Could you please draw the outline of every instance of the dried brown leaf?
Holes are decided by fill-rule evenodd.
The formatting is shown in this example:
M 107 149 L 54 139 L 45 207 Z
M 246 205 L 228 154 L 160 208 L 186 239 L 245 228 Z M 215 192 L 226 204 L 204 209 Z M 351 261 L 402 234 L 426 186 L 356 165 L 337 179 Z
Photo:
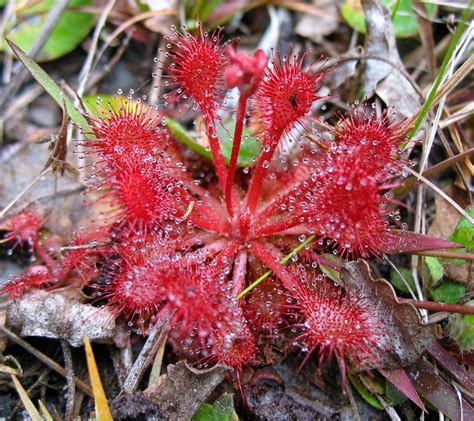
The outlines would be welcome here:
M 56 136 L 52 136 L 52 141 L 49 147 L 50 155 L 44 166 L 43 171 L 51 167 L 53 173 L 59 173 L 62 177 L 66 170 L 74 174 L 78 173 L 76 169 L 66 162 L 68 149 L 67 144 L 67 138 L 68 124 L 70 119 L 67 110 L 63 96 L 63 114 L 61 126 L 59 132 Z
M 7 344 L 7 338 L 1 332 L 0 335 L 0 353 L 2 353 L 5 351 Z M 2 308 L 4 309 L 0 309 L 0 326 L 5 326 L 6 318 L 6 309 Z
M 295 29 L 296 34 L 309 39 L 319 44 L 324 37 L 336 31 L 340 20 L 338 12 L 338 6 L 336 2 L 321 2 L 318 0 L 313 0 L 313 4 L 317 13 L 310 14 L 308 13 L 302 14 Z
M 19 331 L 21 336 L 34 336 L 67 339 L 72 346 L 82 346 L 85 333 L 95 342 L 112 342 L 115 334 L 115 324 L 113 315 L 106 309 L 99 309 L 87 304 L 83 304 L 73 299 L 67 298 L 59 294 L 42 291 L 33 291 L 22 298 L 11 302 L 7 310 L 7 327 L 15 331 Z
M 392 286 L 385 279 L 374 279 L 371 274 L 369 264 L 362 260 L 355 262 L 349 262 L 343 266 L 340 282 L 349 294 L 367 301 L 369 308 L 373 307 L 373 314 L 382 325 L 384 329 L 384 343 L 372 349 L 372 360 L 356 362 L 351 361 L 351 370 L 356 371 L 369 369 L 374 367 L 388 369 L 393 369 L 412 364 L 420 359 L 421 354 L 436 340 L 433 326 L 422 324 L 418 311 L 411 303 L 400 303 Z
M 149 18 L 144 21 L 144 26 L 148 29 L 154 32 L 163 34 L 172 35 L 171 27 L 176 20 L 176 16 L 170 13 L 166 13 Z M 177 0 L 145 0 L 144 3 L 148 5 L 150 11 L 171 10 L 175 10 L 177 16 L 178 10 L 177 12 L 178 7 Z
M 429 70 L 431 79 L 434 80 L 436 76 L 436 69 L 435 44 L 432 25 L 425 5 L 422 1 L 413 2 L 413 9 L 414 7 L 419 28 L 420 36 L 423 46 L 423 50 L 425 55 Z
M 405 70 L 397 49 L 396 40 L 389 10 L 377 1 L 371 0 L 363 0 L 362 4 L 364 9 L 367 32 L 365 47 L 367 57 L 364 75 L 365 96 L 369 98 L 376 94 L 383 100 L 386 105 L 395 107 L 395 111 L 399 117 L 409 117 L 419 110 L 422 104 L 422 97 L 415 84 Z
M 158 406 L 162 414 L 169 420 L 179 420 L 190 419 L 202 403 L 204 403 L 215 387 L 222 382 L 226 374 L 227 369 L 222 366 L 216 366 L 209 370 L 198 371 L 190 369 L 183 360 L 174 365 L 168 365 L 167 369 L 167 373 L 159 377 L 157 382 L 145 390 L 145 395 L 154 403 Z
M 461 217 L 457 211 L 440 195 L 435 195 L 435 216 L 431 225 L 428 231 L 429 235 L 442 238 L 448 238 L 453 232 Z M 458 282 L 465 283 L 469 282 L 469 265 L 456 265 L 447 263 L 443 265 L 446 276 L 451 279 Z M 456 187 L 450 186 L 443 190 L 452 198 L 464 208 L 468 205 L 465 193 Z

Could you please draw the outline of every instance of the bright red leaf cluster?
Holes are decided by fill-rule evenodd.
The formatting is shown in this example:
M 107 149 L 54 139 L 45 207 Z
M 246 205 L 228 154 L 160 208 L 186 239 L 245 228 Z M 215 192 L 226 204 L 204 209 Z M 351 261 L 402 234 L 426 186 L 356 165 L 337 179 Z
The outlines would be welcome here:
M 14 299 L 30 289 L 69 282 L 95 288 L 96 302 L 109 306 L 116 316 L 145 332 L 149 325 L 165 317 L 169 319 L 170 337 L 176 351 L 192 359 L 200 368 L 218 362 L 234 368 L 239 375 L 247 365 L 264 363 L 263 349 L 269 346 L 294 344 L 307 351 L 307 358 L 317 351 L 321 363 L 335 355 L 345 375 L 345 360 L 371 359 L 371 348 L 383 344 L 383 324 L 374 312 L 369 314 L 363 300 L 342 289 L 318 272 L 317 265 L 328 261 L 322 254 L 335 252 L 341 258 L 381 255 L 396 241 L 398 249 L 411 248 L 410 236 L 398 238 L 389 215 L 394 208 L 384 195 L 394 184 L 404 163 L 400 156 L 400 145 L 404 142 L 406 127 L 386 113 L 378 115 L 367 105 L 355 107 L 335 123 L 331 132 L 313 142 L 297 133 L 311 129 L 310 118 L 326 73 L 317 66 L 305 64 L 311 53 L 288 57 L 275 53 L 271 64 L 261 50 L 250 56 L 222 43 L 222 31 L 208 34 L 199 26 L 197 37 L 186 31 L 167 40 L 164 69 L 166 106 L 157 110 L 125 100 L 121 108 L 104 111 L 99 117 L 87 116 L 91 128 L 81 141 L 83 159 L 88 162 L 91 207 L 98 203 L 104 211 L 101 229 L 78 235 L 56 261 L 43 251 L 40 239 L 41 220 L 28 213 L 17 215 L 3 226 L 9 243 L 29 243 L 48 267 L 33 266 L 3 289 Z M 195 175 L 197 157 L 190 158 L 165 124 L 164 115 L 177 104 L 180 111 L 201 112 L 218 180 L 217 184 L 208 173 L 201 184 Z M 239 98 L 229 166 L 223 156 L 217 126 L 223 124 L 220 115 L 227 111 L 223 100 L 227 88 L 235 87 Z M 252 130 L 263 147 L 250 171 L 237 169 L 244 130 Z M 293 262 L 288 269 L 281 259 L 304 242 L 304 274 Z M 298 143 L 290 157 L 280 155 L 276 148 L 286 136 Z M 269 269 L 274 274 L 243 297 L 239 293 Z

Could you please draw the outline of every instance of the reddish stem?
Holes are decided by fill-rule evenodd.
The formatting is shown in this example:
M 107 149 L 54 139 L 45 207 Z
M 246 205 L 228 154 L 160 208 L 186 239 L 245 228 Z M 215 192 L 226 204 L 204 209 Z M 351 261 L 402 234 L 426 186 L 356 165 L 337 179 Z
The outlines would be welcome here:
M 245 284 L 245 280 L 247 261 L 248 255 L 247 257 L 247 252 L 245 249 L 241 249 L 235 260 L 234 265 L 232 281 L 233 282 L 232 287 L 232 295 L 237 296 L 240 291 L 244 289 Z
M 271 270 L 275 273 L 282 282 L 286 289 L 291 290 L 294 286 L 294 280 L 291 274 L 285 266 L 279 262 L 282 256 L 275 255 L 272 250 L 272 246 L 267 243 L 263 243 L 255 241 L 251 243 L 250 250 Z
M 225 191 L 225 184 L 227 177 L 227 170 L 223 155 L 220 148 L 219 141 L 216 128 L 216 124 L 214 120 L 210 117 L 205 114 L 203 116 L 205 120 L 207 134 L 210 145 L 212 155 L 217 174 L 222 191 Z
M 261 154 L 254 173 L 250 183 L 249 190 L 247 196 L 247 207 L 251 215 L 254 214 L 257 207 L 261 192 L 262 191 L 263 181 L 267 172 L 275 149 L 278 142 L 274 142 L 274 144 L 265 146 Z
M 244 124 L 245 115 L 248 97 L 248 95 L 243 93 L 239 99 L 233 141 L 232 149 L 229 168 L 227 173 L 227 177 L 225 191 L 225 196 L 227 208 L 230 216 L 234 216 L 234 210 L 232 200 L 232 189 L 240 148 Z
M 416 255 L 427 256 L 431 256 L 443 258 L 460 259 L 469 260 L 474 261 L 474 254 L 472 253 L 458 252 L 446 250 L 429 250 L 425 251 L 412 251 L 409 253 Z
M 220 217 L 218 220 L 212 219 L 211 215 L 200 215 L 195 212 L 191 212 L 188 218 L 194 225 L 204 230 L 222 235 L 226 234 L 230 232 L 230 227 L 226 224 L 220 221 Z
M 401 299 L 400 302 L 409 303 L 413 305 L 418 308 L 439 312 L 447 312 L 465 314 L 474 314 L 474 306 L 465 305 L 457 304 L 450 304 L 438 302 L 424 301 L 408 299 Z
M 255 232 L 255 236 L 265 236 L 278 234 L 286 230 L 294 227 L 304 223 L 305 221 L 305 216 L 299 215 L 286 220 L 282 220 L 257 228 Z
M 220 234 L 228 233 L 231 230 L 227 220 L 223 215 L 225 211 L 217 202 L 209 196 L 206 196 L 206 203 L 203 203 L 194 207 L 187 218 L 195 225 L 203 229 Z M 183 201 L 184 203 L 188 200 L 184 191 L 179 191 L 178 193 Z M 179 216 L 184 217 L 189 210 L 182 210 Z M 194 189 L 188 188 L 191 192 Z
M 56 262 L 55 261 L 47 252 L 40 243 L 39 241 L 35 241 L 33 249 L 43 261 L 48 268 L 52 273 L 56 266 Z

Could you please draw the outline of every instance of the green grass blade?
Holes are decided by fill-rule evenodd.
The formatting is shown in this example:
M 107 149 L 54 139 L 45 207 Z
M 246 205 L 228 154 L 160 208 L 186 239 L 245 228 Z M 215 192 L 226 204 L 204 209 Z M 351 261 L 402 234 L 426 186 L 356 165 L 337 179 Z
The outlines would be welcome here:
M 315 235 L 311 235 L 311 236 L 307 238 L 304 242 L 300 244 L 296 247 L 287 255 L 280 260 L 280 264 L 285 264 L 295 255 L 302 249 L 311 243 L 316 237 Z M 239 299 L 241 298 L 257 286 L 264 280 L 271 275 L 272 271 L 268 270 L 251 284 L 246 288 L 239 293 L 237 297 Z
M 212 155 L 210 151 L 206 150 L 206 148 L 202 146 L 197 144 L 188 134 L 185 128 L 180 124 L 176 121 L 166 116 L 166 125 L 169 130 L 174 137 L 179 141 L 187 146 L 192 150 L 209 159 L 212 159 Z
M 10 40 L 6 38 L 6 41 L 17 57 L 27 69 L 33 77 L 58 104 L 62 109 L 63 105 L 63 99 L 66 105 L 68 115 L 80 128 L 84 130 L 89 126 L 86 118 L 77 110 L 72 102 L 62 94 L 61 88 L 56 83 L 42 68 L 21 49 Z

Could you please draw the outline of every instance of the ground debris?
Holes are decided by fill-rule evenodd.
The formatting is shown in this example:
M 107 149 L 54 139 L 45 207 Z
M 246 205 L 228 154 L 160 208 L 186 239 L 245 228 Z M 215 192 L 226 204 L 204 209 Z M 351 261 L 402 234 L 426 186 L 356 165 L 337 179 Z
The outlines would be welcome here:
M 168 365 L 167 369 L 167 373 L 159 377 L 156 383 L 145 390 L 145 394 L 151 401 L 157 405 L 166 419 L 173 420 L 189 420 L 203 402 L 204 403 L 216 386 L 220 384 L 224 379 L 227 369 L 222 366 L 216 366 L 208 370 L 197 371 L 188 367 L 185 361 L 181 361 L 174 365 Z
M 8 308 L 6 325 L 10 329 L 19 332 L 21 336 L 35 336 L 59 339 L 66 339 L 73 346 L 83 346 L 83 337 L 86 333 L 93 342 L 112 342 L 115 334 L 115 323 L 113 315 L 106 309 L 99 309 L 87 304 L 83 304 L 71 298 L 67 298 L 60 294 L 41 291 L 33 291 L 22 298 L 11 302 Z
M 164 415 L 160 413 L 158 406 L 151 401 L 140 391 L 130 394 L 122 394 L 113 401 L 111 405 L 111 409 L 114 419 L 118 421 L 144 419 L 151 415 L 155 420 L 164 420 L 168 419 Z
M 361 2 L 364 8 L 367 31 L 365 50 L 367 57 L 364 75 L 365 96 L 369 98 L 376 94 L 389 106 L 393 106 L 400 117 L 409 117 L 416 113 L 421 106 L 422 98 L 415 88 L 413 81 L 409 79 L 399 55 L 393 27 L 389 10 L 383 5 L 376 1 L 366 0 Z
M 436 339 L 433 325 L 423 325 L 417 309 L 409 303 L 400 303 L 391 285 L 385 279 L 374 279 L 371 274 L 369 264 L 363 260 L 344 264 L 341 276 L 341 282 L 346 291 L 367 300 L 368 305 L 374 307 L 374 314 L 383 319 L 383 324 L 385 331 L 385 339 L 383 344 L 373 348 L 371 361 L 351 361 L 351 371 L 358 371 L 376 367 L 380 368 L 393 369 L 412 364 L 419 360 L 422 354 Z

